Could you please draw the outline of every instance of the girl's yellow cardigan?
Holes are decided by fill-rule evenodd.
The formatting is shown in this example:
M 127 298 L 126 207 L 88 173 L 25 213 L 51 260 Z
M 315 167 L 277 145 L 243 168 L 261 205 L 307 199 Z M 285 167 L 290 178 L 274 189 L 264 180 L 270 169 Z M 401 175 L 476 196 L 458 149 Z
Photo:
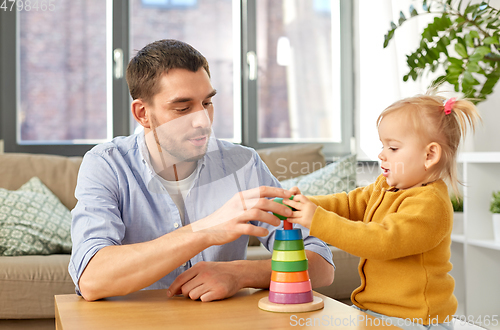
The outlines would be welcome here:
M 351 299 L 356 306 L 389 316 L 402 318 L 426 325 L 451 321 L 457 307 L 457 301 L 454 295 L 454 280 L 448 273 L 452 268 L 450 261 L 451 232 L 453 221 L 453 211 L 446 184 L 441 180 L 419 187 L 398 191 L 388 186 L 385 178 L 381 174 L 373 184 L 352 191 L 348 194 L 342 193 L 324 196 L 307 196 L 318 206 L 312 221 L 310 234 L 319 238 L 332 245 L 361 258 L 358 269 L 362 285 L 352 293 Z

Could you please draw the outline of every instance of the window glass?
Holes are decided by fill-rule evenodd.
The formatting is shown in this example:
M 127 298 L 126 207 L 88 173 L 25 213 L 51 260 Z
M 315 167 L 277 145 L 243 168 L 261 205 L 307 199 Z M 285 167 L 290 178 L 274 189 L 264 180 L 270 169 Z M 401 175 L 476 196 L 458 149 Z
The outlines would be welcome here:
M 258 70 L 258 138 L 260 142 L 341 142 L 340 99 L 340 31 L 339 0 L 257 0 L 257 44 Z
M 234 91 L 240 90 L 234 87 L 235 80 L 233 76 L 239 67 L 239 58 L 235 50 L 240 48 L 239 40 L 235 43 L 234 38 L 239 38 L 239 21 L 236 25 L 233 21 L 233 1 L 229 0 L 131 0 L 131 31 L 131 57 L 146 45 L 152 42 L 163 39 L 177 39 L 188 43 L 201 52 L 209 61 L 212 84 L 217 91 L 217 95 L 213 99 L 215 110 L 213 128 L 216 137 L 239 142 L 240 134 L 235 133 L 235 128 L 241 126 L 235 113 L 235 109 L 240 112 L 240 101 Z
M 23 9 L 18 11 L 18 51 L 19 105 L 17 115 L 18 132 L 17 139 L 19 144 L 54 144 L 95 143 L 110 137 L 107 120 L 106 71 L 106 1 L 98 0 L 91 0 L 53 1 L 47 2 L 17 1 L 16 6 L 23 5 Z

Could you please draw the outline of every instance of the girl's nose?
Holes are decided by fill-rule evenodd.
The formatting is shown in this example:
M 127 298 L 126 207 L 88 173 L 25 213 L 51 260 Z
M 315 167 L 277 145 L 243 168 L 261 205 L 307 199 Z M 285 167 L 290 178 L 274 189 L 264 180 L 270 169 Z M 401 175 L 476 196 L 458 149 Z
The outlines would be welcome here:
M 382 161 L 386 160 L 385 159 L 385 155 L 384 157 L 383 151 L 381 151 L 378 156 L 378 158 Z

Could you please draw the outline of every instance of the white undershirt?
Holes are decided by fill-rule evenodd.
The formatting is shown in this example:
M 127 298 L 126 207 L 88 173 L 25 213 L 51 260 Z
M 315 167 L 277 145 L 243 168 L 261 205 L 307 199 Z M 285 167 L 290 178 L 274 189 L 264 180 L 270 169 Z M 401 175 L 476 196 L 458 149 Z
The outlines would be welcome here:
M 160 181 L 166 189 L 169 194 L 176 205 L 179 211 L 182 223 L 184 226 L 185 210 L 185 205 L 184 201 L 189 191 L 198 171 L 195 169 L 191 175 L 186 178 L 182 180 L 176 181 L 168 181 L 160 177 Z

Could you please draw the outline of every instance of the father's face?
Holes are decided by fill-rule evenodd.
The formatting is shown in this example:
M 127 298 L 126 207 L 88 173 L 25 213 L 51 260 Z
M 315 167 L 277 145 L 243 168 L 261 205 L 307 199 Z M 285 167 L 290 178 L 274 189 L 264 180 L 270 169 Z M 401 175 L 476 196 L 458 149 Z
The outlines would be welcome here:
M 212 99 L 216 92 L 212 86 L 208 74 L 204 69 L 200 68 L 196 73 L 183 69 L 172 69 L 161 77 L 160 84 L 160 92 L 154 96 L 148 112 L 152 132 L 148 134 L 154 134 L 157 145 L 161 146 L 163 152 L 167 152 L 176 159 L 176 162 L 189 161 L 195 161 L 203 157 L 206 152 L 211 131 L 214 110 Z

